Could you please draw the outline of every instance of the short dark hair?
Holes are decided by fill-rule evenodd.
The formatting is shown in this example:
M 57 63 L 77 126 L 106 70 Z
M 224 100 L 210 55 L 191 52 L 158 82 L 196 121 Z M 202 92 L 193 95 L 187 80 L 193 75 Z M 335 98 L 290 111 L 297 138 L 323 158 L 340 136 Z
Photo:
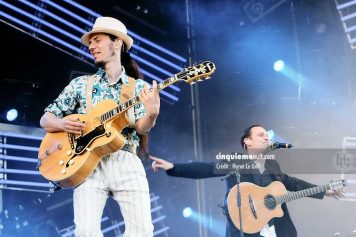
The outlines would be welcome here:
M 252 125 L 244 130 L 243 134 L 240 141 L 241 146 L 245 151 L 245 146 L 244 139 L 249 137 L 251 136 L 251 132 L 252 128 L 257 127 L 262 127 L 261 125 L 257 124 L 253 125 Z

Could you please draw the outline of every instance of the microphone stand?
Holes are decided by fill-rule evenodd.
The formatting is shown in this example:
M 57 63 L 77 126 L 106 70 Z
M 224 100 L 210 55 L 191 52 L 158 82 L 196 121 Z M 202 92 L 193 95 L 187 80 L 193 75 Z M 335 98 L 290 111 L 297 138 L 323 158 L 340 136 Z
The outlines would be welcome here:
M 242 216 L 241 199 L 240 187 L 241 179 L 241 175 L 238 169 L 237 170 L 226 175 L 222 178 L 221 179 L 221 180 L 225 180 L 231 176 L 231 175 L 235 175 L 236 179 L 237 192 L 236 198 L 237 196 L 236 203 L 239 211 L 239 215 L 240 233 L 240 237 L 244 237 L 243 227 L 242 220 Z

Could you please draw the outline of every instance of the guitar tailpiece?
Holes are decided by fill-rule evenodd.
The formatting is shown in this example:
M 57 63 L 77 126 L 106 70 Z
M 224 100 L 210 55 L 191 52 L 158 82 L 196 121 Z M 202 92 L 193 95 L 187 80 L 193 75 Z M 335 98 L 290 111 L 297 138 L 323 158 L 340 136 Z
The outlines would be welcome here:
M 53 184 L 53 188 L 52 186 L 51 190 L 56 191 L 63 189 L 62 188 L 58 183 L 51 181 L 49 181 Z

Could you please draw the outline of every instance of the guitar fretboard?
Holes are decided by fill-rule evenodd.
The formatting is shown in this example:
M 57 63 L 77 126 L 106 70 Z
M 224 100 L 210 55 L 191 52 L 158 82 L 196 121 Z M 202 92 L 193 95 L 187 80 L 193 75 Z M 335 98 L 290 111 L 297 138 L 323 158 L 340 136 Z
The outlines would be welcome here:
M 138 96 L 135 97 L 121 104 L 115 108 L 107 112 L 100 116 L 100 120 L 101 122 L 105 122 L 110 120 L 114 118 L 119 114 L 129 109 L 139 103 L 140 101 Z M 157 85 L 158 91 L 159 91 L 165 88 L 179 80 L 176 75 L 167 79 Z
M 281 204 L 287 202 L 305 197 L 311 196 L 316 194 L 324 192 L 330 189 L 330 185 L 328 184 L 324 185 L 323 185 L 307 189 L 299 191 L 294 192 L 290 192 L 284 195 L 277 196 L 276 198 L 276 202 L 277 204 Z
M 163 81 L 157 85 L 159 91 L 174 83 L 178 81 L 184 81 L 190 83 L 197 81 L 204 77 L 209 77 L 215 70 L 215 66 L 211 61 L 207 61 L 196 66 L 189 67 L 169 78 Z M 140 100 L 138 96 L 123 103 L 111 110 L 106 112 L 100 116 L 100 120 L 102 123 L 114 119 L 118 115 L 134 106 L 140 102 Z

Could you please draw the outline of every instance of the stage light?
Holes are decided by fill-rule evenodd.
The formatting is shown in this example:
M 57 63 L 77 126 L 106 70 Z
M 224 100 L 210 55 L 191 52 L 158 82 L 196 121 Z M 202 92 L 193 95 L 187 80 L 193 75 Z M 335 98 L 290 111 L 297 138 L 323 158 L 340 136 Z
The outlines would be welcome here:
M 28 221 L 26 220 L 24 220 L 22 224 L 23 224 L 24 227 L 28 226 Z
M 11 109 L 7 111 L 6 115 L 6 119 L 11 122 L 12 121 L 14 121 L 18 116 L 18 111 L 15 109 Z
M 185 218 L 189 218 L 191 216 L 193 212 L 191 207 L 186 207 L 185 209 L 184 207 L 182 214 L 183 212 L 183 215 Z
M 268 130 L 267 133 L 270 140 L 273 140 L 275 135 L 274 131 L 272 130 Z
M 278 72 L 283 70 L 284 68 L 284 61 L 282 60 L 277 60 L 274 64 L 274 70 Z

